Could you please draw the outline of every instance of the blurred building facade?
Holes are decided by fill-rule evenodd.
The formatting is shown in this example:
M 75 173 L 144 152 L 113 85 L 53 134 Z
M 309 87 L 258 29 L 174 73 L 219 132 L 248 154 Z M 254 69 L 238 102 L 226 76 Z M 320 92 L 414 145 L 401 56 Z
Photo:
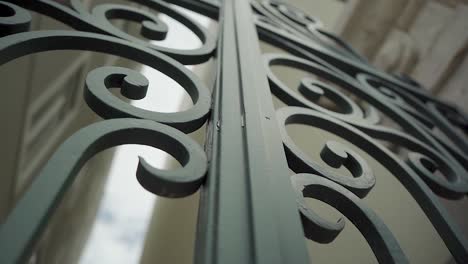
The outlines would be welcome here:
M 396 73 L 403 73 L 413 78 L 438 97 L 454 103 L 467 112 L 468 92 L 465 85 L 468 73 L 468 0 L 400 0 L 392 1 L 378 0 L 374 1 L 356 0 L 350 0 L 345 3 L 344 12 L 337 21 L 333 31 L 342 36 L 346 41 L 373 64 L 384 71 Z

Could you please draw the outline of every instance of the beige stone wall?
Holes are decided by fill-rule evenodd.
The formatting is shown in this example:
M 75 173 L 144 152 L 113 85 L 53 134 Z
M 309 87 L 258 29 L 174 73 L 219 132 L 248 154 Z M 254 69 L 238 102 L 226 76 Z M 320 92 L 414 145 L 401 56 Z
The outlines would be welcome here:
M 468 45 L 468 2 L 460 0 L 421 0 L 399 1 L 386 1 L 382 0 L 370 1 L 357 0 L 348 2 L 348 9 L 355 8 L 340 20 L 340 25 L 334 29 L 357 50 L 363 54 L 377 67 L 389 72 L 405 73 L 414 78 L 434 94 L 454 103 L 468 113 L 468 107 L 465 103 L 468 99 L 466 85 L 459 85 L 468 79 L 461 74 L 467 72 L 466 64 Z

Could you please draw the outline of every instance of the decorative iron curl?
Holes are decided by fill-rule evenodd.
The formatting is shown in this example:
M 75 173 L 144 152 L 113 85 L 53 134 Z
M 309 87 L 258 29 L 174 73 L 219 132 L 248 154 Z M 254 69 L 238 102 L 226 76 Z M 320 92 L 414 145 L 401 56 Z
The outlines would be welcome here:
M 187 27 L 201 40 L 203 46 L 193 49 L 187 50 L 164 47 L 152 43 L 135 37 L 117 28 L 110 23 L 110 19 L 118 18 L 130 20 L 141 23 L 142 27 L 141 34 L 149 39 L 158 40 L 164 39 L 168 30 L 167 25 L 160 20 L 153 14 L 147 11 L 133 7 L 123 5 L 107 4 L 97 5 L 90 13 L 80 0 L 70 0 L 71 7 L 59 3 L 53 0 L 37 0 L 35 1 L 20 1 L 16 3 L 21 6 L 51 17 L 75 29 L 90 32 L 116 37 L 130 41 L 135 45 L 140 45 L 163 53 L 184 64 L 198 64 L 206 61 L 210 59 L 215 49 L 216 42 L 214 37 L 201 25 L 174 9 L 168 4 L 163 1 L 157 0 L 133 0 L 133 2 L 144 5 L 157 12 L 161 12 L 173 18 Z
M 306 237 L 313 240 L 323 243 L 327 243 L 334 239 L 339 232 L 344 228 L 344 219 L 340 218 L 337 223 L 330 222 L 324 219 L 312 211 L 305 202 L 305 197 L 318 199 L 332 206 L 347 216 L 363 235 L 369 244 L 375 255 L 379 263 L 408 263 L 407 259 L 393 235 L 380 218 L 357 197 L 353 193 L 339 185 L 322 177 L 311 174 L 296 174 L 291 177 L 292 185 L 296 192 L 297 200 Z
M 301 10 L 293 6 L 281 1 L 262 1 L 261 4 L 264 9 L 268 10 L 272 14 L 276 15 L 280 17 L 281 21 L 286 23 L 291 22 L 299 26 L 309 29 L 323 26 L 320 20 L 309 15 L 305 13 Z
M 439 102 L 434 102 L 435 106 L 440 113 L 454 126 L 457 127 L 466 133 L 468 133 L 468 115 L 464 112 L 457 108 L 446 104 L 442 104 Z
M 367 64 L 367 60 L 355 51 L 352 47 L 335 35 L 322 29 L 323 25 L 320 20 L 305 13 L 299 9 L 282 1 L 276 1 L 264 0 L 260 3 L 252 3 L 253 9 L 264 19 L 257 19 L 257 26 L 263 29 L 272 30 L 278 33 L 278 29 L 283 30 L 307 41 L 314 42 L 331 51 Z M 274 21 L 278 20 L 280 26 L 276 28 L 269 28 L 269 23 L 262 23 L 266 21 Z
M 82 166 L 92 157 L 103 150 L 124 144 L 140 144 L 152 146 L 167 152 L 180 162 L 183 167 L 170 171 L 154 168 L 141 158 L 138 165 L 137 174 L 137 179 L 143 187 L 152 193 L 168 197 L 182 197 L 194 193 L 202 183 L 207 169 L 207 162 L 205 154 L 199 145 L 182 132 L 168 126 L 147 120 L 131 119 L 113 119 L 95 123 L 78 131 L 67 140 L 59 147 L 0 228 L 0 263 L 16 263 L 24 261 L 31 251 L 35 243 L 46 226 L 46 222 L 73 181 Z
M 138 72 L 124 68 L 107 66 L 95 69 L 89 73 L 86 79 L 86 88 L 84 92 L 85 99 L 89 106 L 98 114 L 102 117 L 107 119 L 112 118 L 131 117 L 151 120 L 167 124 L 190 133 L 192 129 L 188 130 L 184 127 L 191 126 L 195 129 L 199 128 L 204 122 L 204 116 L 199 113 L 206 113 L 206 104 L 209 100 L 205 89 L 199 89 L 192 79 L 186 78 L 184 88 L 195 103 L 192 108 L 186 111 L 173 113 L 161 113 L 139 108 L 121 100 L 113 95 L 108 89 L 117 87 L 121 88 L 121 93 L 128 98 L 133 99 L 141 99 L 145 97 L 148 84 L 147 79 Z M 177 80 L 184 82 L 180 75 Z M 200 96 L 205 99 L 200 101 Z
M 144 188 L 155 194 L 168 197 L 183 197 L 193 193 L 198 189 L 204 180 L 207 168 L 207 160 L 204 152 L 199 145 L 182 132 L 193 132 L 204 124 L 209 113 L 211 100 L 209 91 L 195 75 L 174 59 L 157 51 L 123 39 L 101 34 L 60 30 L 24 32 L 30 19 L 26 10 L 11 4 L 0 3 L 15 11 L 9 24 L 7 19 L 0 22 L 0 29 L 6 29 L 0 43 L 0 65 L 17 58 L 34 53 L 57 50 L 82 50 L 100 52 L 120 56 L 155 68 L 178 82 L 188 93 L 194 104 L 192 108 L 184 112 L 164 114 L 141 110 L 116 99 L 106 88 L 118 86 L 123 95 L 133 99 L 140 99 L 145 96 L 148 82 L 142 75 L 128 69 L 117 67 L 104 67 L 96 69 L 88 75 L 85 95 L 89 106 L 97 113 L 110 120 L 101 121 L 81 129 L 64 142 L 59 147 L 10 214 L 0 228 L 0 263 L 13 263 L 24 262 L 29 255 L 44 229 L 47 222 L 73 181 L 82 166 L 97 153 L 105 149 L 124 144 L 141 144 L 156 147 L 170 154 L 181 163 L 182 168 L 170 171 L 154 168 L 140 157 L 137 170 L 137 179 Z M 92 28 L 92 23 L 87 16 L 52 1 L 40 0 L 19 3 L 34 10 L 72 21 L 80 21 L 76 27 Z M 136 12 L 141 16 L 134 19 L 141 21 L 146 25 L 147 35 L 164 34 L 165 29 L 155 17 L 135 9 L 111 6 L 101 6 L 102 15 L 108 16 L 124 17 Z M 201 58 L 209 55 L 201 49 L 187 55 L 187 61 L 199 62 Z M 136 117 L 122 119 L 119 117 Z M 50 6 L 50 10 L 43 10 Z M 145 23 L 149 19 L 153 21 Z
M 402 90 L 420 98 L 425 102 L 427 101 L 440 103 L 446 105 L 440 100 L 431 96 L 427 91 L 406 78 L 399 76 L 387 74 L 374 68 L 348 46 L 352 51 L 345 52 L 335 49 L 326 43 L 317 39 L 305 38 L 302 33 L 290 29 L 287 24 L 277 18 L 274 25 L 268 22 L 275 20 L 275 16 L 256 3 L 252 5 L 259 15 L 256 20 L 257 28 L 260 38 L 264 41 L 281 48 L 296 56 L 316 62 L 333 70 L 349 77 L 354 78 L 360 73 L 364 73 L 375 76 L 382 80 L 389 81 Z M 324 33 L 332 36 L 332 34 L 321 29 L 320 30 Z M 335 36 L 337 41 L 347 44 Z M 344 47 L 345 51 L 348 48 Z
M 0 37 L 12 34 L 21 32 L 28 31 L 30 26 L 31 20 L 31 15 L 26 10 L 8 2 L 0 1 Z
M 403 97 L 384 87 L 373 88 L 368 75 L 362 74 L 358 75 L 358 82 L 329 68 L 307 60 L 287 55 L 276 55 L 265 55 L 268 76 L 272 93 L 289 106 L 301 106 L 316 110 L 346 122 L 358 128 L 376 138 L 386 140 L 399 145 L 403 145 L 407 148 L 426 156 L 431 160 L 435 161 L 440 172 L 446 176 L 448 181 L 437 176 L 431 171 L 424 168 L 412 158 L 408 160 L 432 189 L 437 194 L 450 199 L 457 199 L 468 193 L 468 181 L 465 168 L 428 133 L 429 128 L 435 125 L 423 115 L 416 115 L 417 111 L 404 101 Z M 272 71 L 270 66 L 281 65 L 303 70 L 317 75 L 321 78 L 336 84 L 362 99 L 370 105 L 366 114 L 361 108 L 345 95 L 334 89 L 326 86 L 320 82 L 307 79 L 302 79 L 299 89 L 300 95 L 294 92 L 277 78 Z M 394 121 L 406 130 L 409 135 L 377 124 L 379 118 L 375 108 L 385 113 Z M 319 96 L 328 95 L 329 98 L 341 108 L 344 112 L 331 111 L 314 103 Z M 416 120 L 426 121 L 425 126 Z M 412 116 L 420 117 L 415 120 Z
M 323 147 L 320 153 L 322 160 L 328 165 L 334 168 L 338 168 L 342 166 L 346 167 L 354 177 L 343 176 L 323 167 L 309 158 L 300 149 L 289 136 L 286 130 L 286 125 L 293 124 L 298 124 L 313 125 L 309 120 L 302 115 L 294 115 L 285 117 L 280 114 L 285 112 L 280 110 L 278 119 L 280 123 L 280 131 L 283 141 L 289 166 L 295 173 L 302 173 L 304 172 L 317 174 L 340 184 L 361 198 L 366 196 L 375 184 L 375 178 L 371 169 L 363 158 L 358 154 L 349 148 L 342 144 L 334 141 L 327 142 Z
M 454 155 L 457 160 L 463 165 L 468 163 L 468 145 L 466 141 L 465 127 L 468 127 L 468 116 L 455 106 L 435 99 L 431 100 L 412 94 L 396 85 L 392 83 L 370 75 L 365 75 L 359 74 L 358 77 L 364 85 L 370 88 L 375 88 L 382 93 L 387 94 L 393 103 L 418 120 L 422 124 L 422 128 L 439 142 Z M 437 134 L 433 133 L 432 129 L 438 127 L 448 137 L 444 138 Z M 414 87 L 420 87 L 420 85 L 411 80 L 408 80 Z M 463 166 L 468 170 L 468 165 Z M 410 77 L 405 78 L 406 81 Z
M 458 149 L 465 154 L 467 158 L 463 161 L 468 164 L 468 144 L 466 140 L 466 134 L 468 131 L 468 116 L 460 111 L 459 109 L 450 107 L 433 102 L 427 102 L 426 105 L 427 110 L 431 113 L 432 117 L 434 117 L 434 121 L 441 130 L 447 135 Z
M 217 0 L 199 0 L 195 1 L 191 0 L 164 0 L 165 2 L 176 5 L 186 8 L 190 10 L 206 16 L 217 21 L 219 18 L 220 2 Z
M 301 124 L 320 128 L 339 136 L 368 153 L 373 157 L 396 177 L 410 193 L 418 203 L 434 226 L 441 237 L 456 260 L 461 263 L 465 263 L 468 259 L 468 242 L 459 230 L 458 226 L 454 223 L 449 214 L 436 196 L 421 178 L 406 163 L 402 161 L 386 148 L 378 143 L 358 129 L 351 126 L 330 116 L 315 111 L 300 107 L 286 107 L 278 110 L 277 115 L 278 121 L 280 125 L 280 132 L 282 136 L 289 166 L 294 172 L 302 172 L 315 173 L 319 171 L 321 176 L 341 184 L 341 182 L 336 180 L 330 176 L 329 171 L 325 170 L 320 171 L 310 165 L 313 164 L 309 158 L 303 154 L 288 135 L 286 129 L 286 125 L 291 124 Z M 308 170 L 303 170 L 303 164 L 309 164 Z M 343 185 L 352 191 L 348 186 Z
M 442 155 L 446 165 L 439 164 L 439 168 L 443 169 L 444 175 L 450 179 L 457 187 L 452 184 L 438 184 L 438 186 L 459 194 L 454 196 L 456 197 L 468 193 L 468 177 L 466 161 L 468 157 L 459 150 L 455 151 L 452 149 L 455 145 L 442 142 L 428 129 L 435 125 L 432 120 L 436 120 L 428 110 L 418 100 L 414 99 L 414 95 L 407 94 L 407 92 L 399 91 L 395 88 L 391 88 L 406 101 L 411 101 L 411 106 L 406 103 L 402 109 L 401 104 L 395 104 L 393 100 L 388 100 L 387 97 L 382 97 L 382 91 L 376 88 L 376 84 L 380 85 L 379 79 L 373 76 L 366 74 L 358 74 L 356 78 L 367 92 L 368 95 L 365 99 L 371 102 L 377 108 L 388 115 L 394 121 L 402 127 L 406 132 L 422 141 L 433 149 L 433 152 L 437 152 L 439 157 Z M 431 125 L 427 126 L 423 122 L 419 122 L 417 118 L 413 118 L 408 111 L 419 111 L 431 118 Z M 446 195 L 435 188 L 434 191 L 446 197 L 450 198 L 451 195 Z M 389 82 L 385 82 L 386 87 L 394 87 Z M 441 179 L 436 180 L 432 175 L 433 180 L 432 183 L 441 181 Z M 428 170 L 417 170 L 420 172 Z M 429 186 L 434 186 L 430 182 Z
M 311 162 L 289 138 L 283 125 L 289 122 L 297 122 L 324 129 L 347 139 L 374 157 L 400 180 L 417 201 L 444 240 L 457 261 L 461 263 L 467 262 L 468 243 L 439 202 L 436 195 L 451 199 L 458 199 L 468 193 L 468 158 L 466 150 L 466 136 L 452 128 L 456 127 L 466 132 L 467 117 L 456 108 L 433 97 L 419 85 L 410 79 L 400 76 L 393 76 L 375 69 L 338 38 L 334 38 L 333 34 L 328 34 L 329 38 L 337 44 L 338 50 L 319 38 L 328 35 L 319 27 L 306 27 L 303 22 L 292 17 L 292 12 L 278 10 L 279 1 L 264 1 L 262 5 L 252 4 L 257 14 L 256 25 L 261 39 L 298 57 L 286 55 L 265 55 L 271 90 L 273 94 L 289 106 L 307 107 L 316 111 L 295 107 L 289 107 L 278 111 L 288 161 L 293 171 L 316 173 L 316 169 L 311 168 Z M 311 72 L 340 86 L 389 117 L 405 131 L 400 131 L 380 125 L 376 122 L 364 122 L 366 115 L 362 115 L 362 109 L 351 107 L 348 101 L 341 97 L 332 96 L 331 100 L 340 106 L 343 111 L 335 112 L 319 107 L 312 102 L 325 95 L 325 90 L 309 79 L 302 79 L 298 94 L 279 81 L 270 69 L 270 65 L 282 65 Z M 405 162 L 372 139 L 380 139 L 406 147 L 410 152 Z M 451 141 L 439 136 L 431 130 L 437 127 L 451 138 Z M 434 175 L 437 171 L 441 172 L 445 178 Z M 362 131 L 372 137 L 363 138 Z M 328 91 L 329 98 L 334 92 Z M 362 134 L 354 134 L 353 129 Z M 339 226 L 334 226 L 336 232 Z M 330 178 L 324 173 L 323 177 Z M 354 117 L 353 112 L 359 114 Z
M 141 80 L 141 76 L 135 77 L 136 73 L 120 68 L 103 68 L 92 72 L 87 81 L 88 89 L 87 97 L 88 103 L 102 102 L 101 107 L 95 108 L 96 112 L 106 118 L 130 117 L 145 118 L 167 124 L 185 132 L 192 132 L 202 126 L 206 120 L 210 109 L 210 93 L 201 81 L 191 72 L 178 62 L 163 54 L 147 48 L 134 45 L 130 42 L 112 37 L 91 33 L 67 31 L 38 31 L 34 32 L 24 32 L 4 37 L 0 43 L 0 65 L 14 59 L 26 55 L 39 52 L 55 50 L 82 50 L 102 52 L 119 56 L 142 63 L 159 70 L 179 83 L 192 99 L 194 106 L 186 111 L 174 113 L 157 113 L 137 108 L 118 100 L 112 95 L 106 92 L 104 85 L 104 79 L 116 81 L 117 76 L 129 74 L 134 79 Z
M 101 4 L 92 9 L 92 16 L 103 25 L 108 28 L 108 32 L 112 33 L 112 35 L 129 40 L 135 43 L 139 43 L 145 46 L 147 43 L 122 31 L 110 22 L 111 19 L 124 19 L 136 22 L 141 23 L 141 35 L 150 40 L 161 40 L 165 39 L 168 32 L 168 26 L 153 13 L 133 7 L 123 5 L 109 4 Z
M 419 140 L 412 136 L 400 131 L 382 126 L 376 126 L 368 125 L 346 121 L 351 125 L 357 128 L 373 138 L 387 141 L 397 145 L 403 146 L 410 151 L 407 162 L 415 171 L 428 185 L 434 192 L 440 196 L 450 199 L 458 199 L 464 196 L 468 190 L 468 183 L 465 178 L 463 168 L 453 166 L 453 162 L 450 158 L 445 156 L 429 145 Z M 438 170 L 446 179 L 442 178 L 434 173 Z M 420 164 L 419 159 L 422 158 L 427 161 Z
M 290 106 L 300 106 L 305 107 L 326 113 L 342 120 L 352 120 L 356 122 L 371 124 L 375 124 L 381 121 L 373 106 L 369 106 L 364 110 L 354 102 L 351 98 L 321 81 L 303 78 L 299 88 L 299 94 L 295 92 L 282 82 L 273 72 L 271 67 L 280 65 L 302 70 L 318 75 L 322 78 L 339 85 L 348 91 L 359 96 L 364 92 L 358 87 L 349 81 L 340 73 L 336 72 L 332 69 L 304 59 L 289 55 L 277 54 L 266 54 L 264 57 L 267 74 L 272 92 L 277 97 L 286 104 Z M 330 110 L 321 106 L 316 103 L 321 96 L 325 96 L 337 105 L 343 111 L 339 112 Z

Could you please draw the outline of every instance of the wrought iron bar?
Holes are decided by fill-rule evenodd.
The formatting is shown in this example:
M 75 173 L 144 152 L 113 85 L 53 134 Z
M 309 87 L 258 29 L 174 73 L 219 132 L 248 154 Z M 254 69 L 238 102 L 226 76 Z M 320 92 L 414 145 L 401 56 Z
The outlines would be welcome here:
M 288 174 L 286 162 L 267 80 L 262 67 L 259 46 L 249 1 L 245 0 L 238 1 L 226 0 L 223 6 L 221 16 L 222 29 L 218 45 L 218 81 L 215 92 L 213 116 L 211 120 L 212 148 L 210 168 L 206 185 L 203 189 L 196 254 L 197 263 L 306 263 L 308 258 Z

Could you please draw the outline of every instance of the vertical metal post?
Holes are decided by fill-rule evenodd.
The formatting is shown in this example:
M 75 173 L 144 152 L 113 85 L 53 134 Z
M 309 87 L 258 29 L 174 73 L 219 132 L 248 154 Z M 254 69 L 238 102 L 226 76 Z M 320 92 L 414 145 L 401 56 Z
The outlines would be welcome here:
M 209 146 L 213 148 L 207 184 L 202 191 L 202 197 L 195 263 L 308 263 L 308 257 L 294 194 L 289 179 L 288 168 L 281 140 L 268 84 L 262 63 L 257 34 L 253 20 L 249 0 L 225 0 L 220 17 L 221 26 L 217 57 L 218 61 L 218 80 L 215 88 L 214 107 L 211 123 L 211 134 Z

